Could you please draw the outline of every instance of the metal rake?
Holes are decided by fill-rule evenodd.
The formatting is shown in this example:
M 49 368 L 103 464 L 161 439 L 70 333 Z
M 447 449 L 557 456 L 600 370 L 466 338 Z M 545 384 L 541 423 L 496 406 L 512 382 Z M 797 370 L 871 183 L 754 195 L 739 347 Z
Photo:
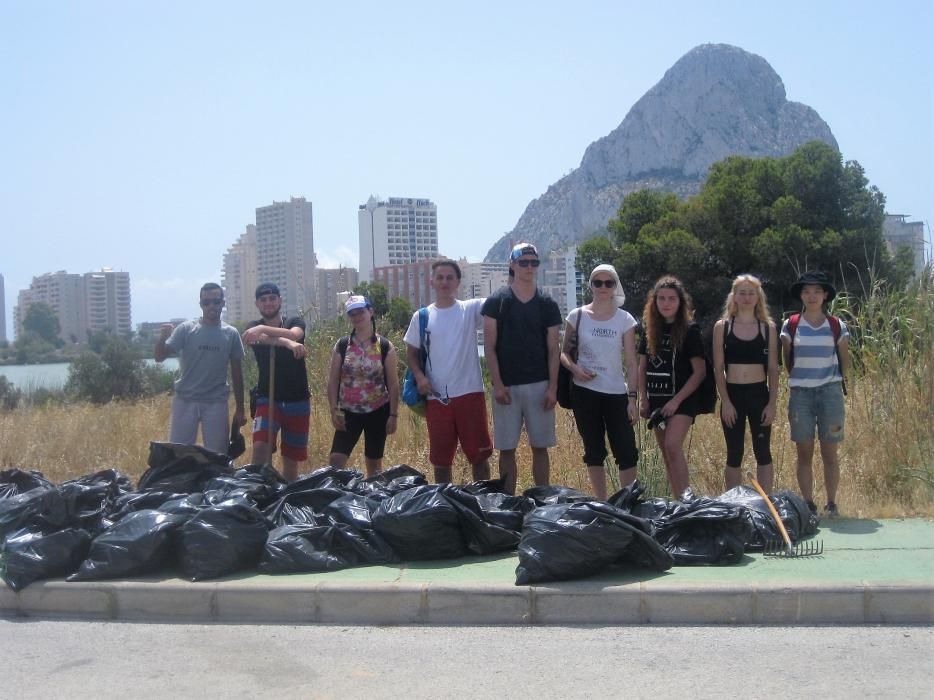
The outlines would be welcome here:
M 823 544 L 822 540 L 811 540 L 797 543 L 796 546 L 781 540 L 767 540 L 765 544 L 763 552 L 766 557 L 785 557 L 792 558 L 812 556 L 820 556 L 823 552 Z
M 766 557 L 782 557 L 793 558 L 822 555 L 823 551 L 823 544 L 821 540 L 811 540 L 793 545 L 781 518 L 773 505 L 769 497 L 751 473 L 747 472 L 747 477 L 765 502 L 782 536 L 782 540 L 766 540 L 764 552 Z

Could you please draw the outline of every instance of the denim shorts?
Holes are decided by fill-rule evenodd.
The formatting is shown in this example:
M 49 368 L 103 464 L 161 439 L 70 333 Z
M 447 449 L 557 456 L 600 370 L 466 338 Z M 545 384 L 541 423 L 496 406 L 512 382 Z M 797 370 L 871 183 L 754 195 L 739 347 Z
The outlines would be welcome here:
M 817 387 L 791 387 L 788 411 L 792 442 L 810 442 L 814 440 L 815 426 L 818 430 L 819 441 L 830 443 L 841 442 L 844 438 L 845 410 L 841 382 L 831 382 Z

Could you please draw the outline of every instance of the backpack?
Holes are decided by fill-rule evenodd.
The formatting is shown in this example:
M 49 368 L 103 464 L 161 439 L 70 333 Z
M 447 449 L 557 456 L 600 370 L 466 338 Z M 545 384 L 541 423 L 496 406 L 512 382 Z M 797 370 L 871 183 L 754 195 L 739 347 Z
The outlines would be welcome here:
M 696 391 L 698 396 L 697 411 L 698 414 L 711 414 L 715 413 L 716 405 L 718 396 L 713 365 L 705 343 L 704 352 L 705 375 L 700 386 Z
M 704 347 L 703 357 L 705 366 L 705 375 L 700 385 L 695 391 L 698 397 L 697 404 L 697 414 L 711 414 L 715 412 L 716 404 L 718 395 L 717 392 L 713 366 L 710 356 L 705 343 L 703 343 Z M 677 351 L 672 347 L 672 373 L 674 369 L 677 359 Z M 699 325 L 692 322 L 693 327 Z
M 425 415 L 427 397 L 419 393 L 416 380 L 411 368 L 407 368 L 404 378 L 401 391 L 401 397 L 404 403 L 418 415 Z M 419 326 L 419 360 L 423 373 L 430 364 L 429 356 L 430 352 L 430 334 L 427 330 L 429 312 L 426 306 L 418 310 Z
M 841 387 L 844 395 L 847 395 L 847 391 L 842 365 L 838 343 L 842 333 L 841 322 L 839 318 L 833 315 L 827 314 L 826 317 L 832 333 L 834 344 L 834 349 L 841 377 Z M 794 365 L 794 340 L 801 317 L 801 313 L 795 313 L 788 318 L 787 329 L 791 340 L 789 353 L 788 372 L 790 373 Z

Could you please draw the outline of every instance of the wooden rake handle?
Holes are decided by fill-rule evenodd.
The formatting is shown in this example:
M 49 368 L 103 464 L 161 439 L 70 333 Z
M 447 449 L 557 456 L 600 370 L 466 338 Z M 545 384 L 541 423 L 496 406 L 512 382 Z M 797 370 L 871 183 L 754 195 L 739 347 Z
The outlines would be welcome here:
M 788 554 L 793 554 L 794 550 L 788 533 L 777 511 L 773 505 L 769 497 L 764 490 L 751 473 L 747 471 L 747 477 L 760 495 L 764 500 L 772 516 L 780 531 L 785 543 Z

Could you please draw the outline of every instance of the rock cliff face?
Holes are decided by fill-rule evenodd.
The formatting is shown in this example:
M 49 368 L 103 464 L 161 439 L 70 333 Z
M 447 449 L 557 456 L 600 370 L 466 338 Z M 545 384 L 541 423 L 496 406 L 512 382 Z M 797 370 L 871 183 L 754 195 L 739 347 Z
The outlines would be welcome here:
M 696 47 L 679 60 L 631 109 L 619 127 L 587 148 L 579 167 L 549 187 L 544 194 L 529 204 L 514 229 L 493 245 L 486 257 L 486 261 L 505 261 L 510 241 L 533 241 L 542 251 L 560 248 L 603 230 L 608 220 L 615 215 L 625 194 L 645 188 L 674 192 L 683 198 L 697 193 L 710 165 L 730 155 L 782 157 L 802 144 L 817 139 L 838 147 L 829 127 L 811 107 L 787 100 L 781 78 L 763 58 L 729 45 L 710 45 Z

